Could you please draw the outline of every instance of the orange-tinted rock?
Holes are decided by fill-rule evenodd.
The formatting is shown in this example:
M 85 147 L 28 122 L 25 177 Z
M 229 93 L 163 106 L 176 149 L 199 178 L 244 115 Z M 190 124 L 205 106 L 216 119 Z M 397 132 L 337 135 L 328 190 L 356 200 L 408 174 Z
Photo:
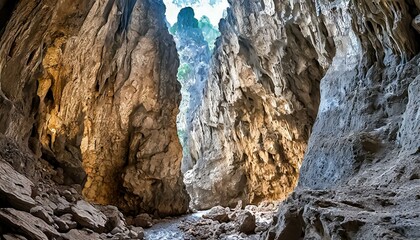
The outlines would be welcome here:
M 41 157 L 63 170 L 63 184 L 85 183 L 83 193 L 88 200 L 102 204 L 114 204 L 126 211 L 141 212 L 145 211 L 165 215 L 186 213 L 189 199 L 182 181 L 181 166 L 182 150 L 177 137 L 176 120 L 180 98 L 180 86 L 176 79 L 178 60 L 175 44 L 166 27 L 163 4 L 155 1 L 68 1 L 22 0 L 17 6 L 9 21 L 0 41 L 0 52 L 5 53 L 0 59 L 0 101 L 5 103 L 0 110 L 0 132 L 19 143 L 25 148 L 30 145 L 33 152 L 42 153 Z

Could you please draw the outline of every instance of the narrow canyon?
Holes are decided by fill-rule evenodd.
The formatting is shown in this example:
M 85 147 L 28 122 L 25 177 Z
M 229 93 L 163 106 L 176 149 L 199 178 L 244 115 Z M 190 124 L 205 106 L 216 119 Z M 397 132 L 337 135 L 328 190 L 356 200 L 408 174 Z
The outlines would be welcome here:
M 58 0 L 0 0 L 0 239 L 169 239 L 264 239 L 268 240 L 331 239 L 420 239 L 420 0 Z

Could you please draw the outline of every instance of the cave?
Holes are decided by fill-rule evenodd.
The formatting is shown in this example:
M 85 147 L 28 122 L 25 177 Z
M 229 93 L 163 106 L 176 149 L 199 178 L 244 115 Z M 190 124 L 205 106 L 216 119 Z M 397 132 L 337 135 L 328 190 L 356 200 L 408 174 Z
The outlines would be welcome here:
M 264 239 L 271 240 L 326 239 L 420 239 L 420 48 L 420 4 L 418 0 L 372 1 L 344 0 L 328 1 L 297 0 L 292 1 L 262 0 L 61 0 L 0 0 L 0 239 Z

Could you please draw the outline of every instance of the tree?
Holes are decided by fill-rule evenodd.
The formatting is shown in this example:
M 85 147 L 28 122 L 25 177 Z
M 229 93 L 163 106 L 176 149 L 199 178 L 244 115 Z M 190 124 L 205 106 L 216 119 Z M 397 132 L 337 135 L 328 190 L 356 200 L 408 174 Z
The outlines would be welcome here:
M 220 33 L 218 29 L 211 24 L 210 19 L 206 16 L 202 16 L 198 24 L 199 27 L 202 31 L 204 38 L 208 44 L 210 50 L 213 50 L 216 39 L 220 36 Z

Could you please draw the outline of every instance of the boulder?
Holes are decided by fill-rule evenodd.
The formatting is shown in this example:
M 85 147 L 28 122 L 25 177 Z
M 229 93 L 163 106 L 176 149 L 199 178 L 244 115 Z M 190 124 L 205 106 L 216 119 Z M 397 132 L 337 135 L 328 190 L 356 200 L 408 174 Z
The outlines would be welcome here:
M 144 239 L 145 234 L 144 233 L 144 229 L 141 227 L 137 227 L 131 226 L 130 229 L 129 236 L 133 239 Z
M 65 214 L 59 217 L 53 216 L 53 218 L 55 223 L 58 227 L 58 231 L 62 232 L 66 232 L 77 227 L 77 222 L 73 221 L 73 215 L 71 214 Z
M 54 222 L 53 218 L 52 218 L 44 208 L 40 206 L 37 206 L 30 209 L 30 213 L 34 216 L 39 218 L 43 220 L 47 223 L 49 224 L 53 224 Z
M 56 238 L 60 237 L 60 233 L 59 233 L 51 226 L 46 223 L 41 219 L 34 216 L 29 213 L 20 211 L 10 208 L 6 208 L 4 209 L 0 209 L 0 222 L 2 226 L 6 226 L 11 228 L 31 239 L 38 240 L 47 240 L 52 238 Z
M 203 215 L 203 218 L 209 219 L 221 222 L 228 222 L 229 220 L 229 212 L 230 212 L 229 208 L 225 208 L 220 206 L 216 206 L 211 209 L 210 210 L 207 214 Z
M 50 195 L 50 199 L 56 206 L 56 208 L 54 210 L 54 214 L 58 215 L 62 215 L 68 213 L 72 212 L 71 211 L 72 204 L 65 199 L 66 198 L 59 196 L 61 195 L 57 195 L 53 194 L 55 195 Z
M 238 214 L 236 218 L 236 222 L 238 223 L 238 230 L 243 233 L 247 234 L 251 234 L 255 232 L 256 225 L 256 221 L 255 217 L 251 212 L 247 211 L 242 211 L 242 212 Z
M 69 233 L 63 234 L 63 238 L 67 240 L 86 239 L 103 239 L 100 234 L 93 232 L 86 231 L 86 230 L 73 229 L 68 232 Z
M 77 226 L 77 222 L 74 221 L 73 216 L 72 214 L 65 214 L 61 216 L 60 215 L 60 219 L 64 221 L 68 225 L 70 229 L 76 228 Z
M 67 232 L 71 229 L 70 228 L 67 223 L 58 217 L 54 216 L 53 217 L 54 223 L 56 224 L 58 228 L 56 229 L 60 232 Z M 77 223 L 76 224 L 77 226 Z
M 53 215 L 55 210 L 57 209 L 57 205 L 48 198 L 46 197 L 37 196 L 36 195 L 35 200 L 38 205 L 44 206 L 42 207 L 51 215 Z
M 116 228 L 125 229 L 127 229 L 127 225 L 123 215 L 118 209 L 117 207 L 107 205 L 109 206 L 106 206 L 100 207 L 101 212 L 105 215 L 108 221 L 107 220 L 106 226 L 107 230 L 112 230 Z
M 37 204 L 35 202 L 31 196 L 33 183 L 27 178 L 21 174 L 14 170 L 12 166 L 0 159 L 0 196 L 6 200 L 8 204 L 14 208 L 21 210 L 28 211 Z
M 75 221 L 82 226 L 93 230 L 99 232 L 103 232 L 107 229 L 105 229 L 107 221 L 107 217 L 105 215 L 90 204 L 85 201 L 81 200 L 80 199 L 72 208 L 71 206 L 71 210 L 73 217 L 74 221 Z
M 68 190 L 64 190 L 66 191 L 63 191 L 61 195 L 69 202 L 75 202 L 76 200 L 76 199 L 73 193 Z
M 148 214 L 144 213 L 135 217 L 133 221 L 133 225 L 137 227 L 148 228 L 152 227 L 153 225 L 153 220 Z
M 26 240 L 28 239 L 23 236 L 15 234 L 5 234 L 1 237 L 5 240 Z

